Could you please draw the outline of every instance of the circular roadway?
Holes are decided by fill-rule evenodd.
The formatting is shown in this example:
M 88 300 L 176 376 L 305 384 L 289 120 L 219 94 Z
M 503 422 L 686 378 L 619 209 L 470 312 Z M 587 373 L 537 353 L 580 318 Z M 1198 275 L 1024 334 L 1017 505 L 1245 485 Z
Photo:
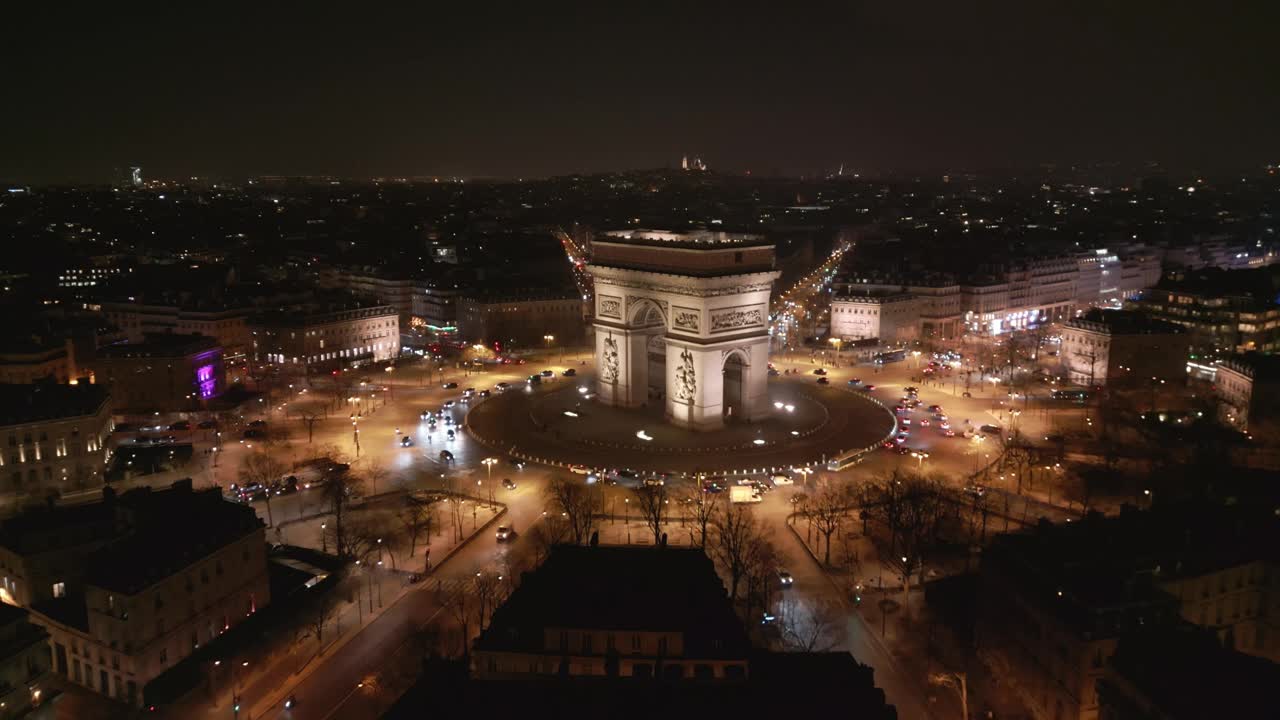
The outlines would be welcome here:
M 874 401 L 839 387 L 817 385 L 813 376 L 775 377 L 769 380 L 770 402 L 784 405 L 767 420 L 757 423 L 731 423 L 720 431 L 694 432 L 678 428 L 665 422 L 660 406 L 626 410 L 604 405 L 594 400 L 595 378 L 585 373 L 575 378 L 559 377 L 536 388 L 520 387 L 491 397 L 472 407 L 465 422 L 473 437 L 496 451 L 552 465 L 578 464 L 593 468 L 627 468 L 639 471 L 680 472 L 713 472 L 756 471 L 820 463 L 845 451 L 872 446 L 884 439 L 895 425 L 891 413 Z M 644 440 L 636 435 L 641 430 L 653 440 Z

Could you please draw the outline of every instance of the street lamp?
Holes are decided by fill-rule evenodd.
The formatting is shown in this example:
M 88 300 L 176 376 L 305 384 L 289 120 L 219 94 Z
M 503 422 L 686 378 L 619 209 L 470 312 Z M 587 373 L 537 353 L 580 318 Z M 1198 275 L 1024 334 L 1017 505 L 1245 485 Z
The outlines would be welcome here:
M 358 422 L 363 418 L 359 413 L 353 413 L 350 417 L 352 422 L 353 430 L 353 440 L 357 458 L 359 458 L 360 451 L 359 432 Z
M 493 457 L 489 457 L 482 460 L 482 462 L 486 467 L 487 471 L 488 489 L 489 501 L 492 506 L 493 503 L 492 474 L 492 467 L 499 462 L 497 458 Z

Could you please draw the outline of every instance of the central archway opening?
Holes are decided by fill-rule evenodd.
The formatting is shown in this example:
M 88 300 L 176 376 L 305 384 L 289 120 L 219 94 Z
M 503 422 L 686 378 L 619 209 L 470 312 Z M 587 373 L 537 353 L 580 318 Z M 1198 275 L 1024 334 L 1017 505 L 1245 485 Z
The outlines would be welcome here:
M 745 367 L 742 361 L 741 355 L 735 352 L 730 354 L 726 359 L 723 370 L 723 395 L 722 404 L 724 416 L 727 421 L 742 417 L 743 409 L 743 380 Z
M 647 398 L 650 403 L 655 403 L 660 407 L 665 397 L 666 391 L 666 339 L 661 333 L 649 337 L 646 344 L 647 366 Z

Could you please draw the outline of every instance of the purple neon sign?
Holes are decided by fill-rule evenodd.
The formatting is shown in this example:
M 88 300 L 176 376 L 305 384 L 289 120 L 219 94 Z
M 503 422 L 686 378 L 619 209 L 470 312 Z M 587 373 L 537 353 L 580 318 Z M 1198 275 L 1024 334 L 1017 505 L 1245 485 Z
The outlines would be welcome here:
M 198 368 L 196 373 L 200 397 L 203 399 L 211 398 L 216 394 L 217 384 L 214 365 L 208 364 Z

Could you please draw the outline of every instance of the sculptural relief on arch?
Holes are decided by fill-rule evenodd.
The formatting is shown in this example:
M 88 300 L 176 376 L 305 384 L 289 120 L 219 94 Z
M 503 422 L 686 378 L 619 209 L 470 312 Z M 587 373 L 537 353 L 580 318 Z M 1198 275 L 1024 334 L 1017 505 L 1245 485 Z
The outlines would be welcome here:
M 604 403 L 622 407 L 637 407 L 661 402 L 668 421 L 693 430 L 713 430 L 729 422 L 752 422 L 764 419 L 772 409 L 767 394 L 769 300 L 773 282 L 779 274 L 774 268 L 774 247 L 760 236 L 701 231 L 683 232 L 629 230 L 604 234 L 593 241 L 593 261 L 588 267 L 595 281 L 595 326 L 598 397 Z

